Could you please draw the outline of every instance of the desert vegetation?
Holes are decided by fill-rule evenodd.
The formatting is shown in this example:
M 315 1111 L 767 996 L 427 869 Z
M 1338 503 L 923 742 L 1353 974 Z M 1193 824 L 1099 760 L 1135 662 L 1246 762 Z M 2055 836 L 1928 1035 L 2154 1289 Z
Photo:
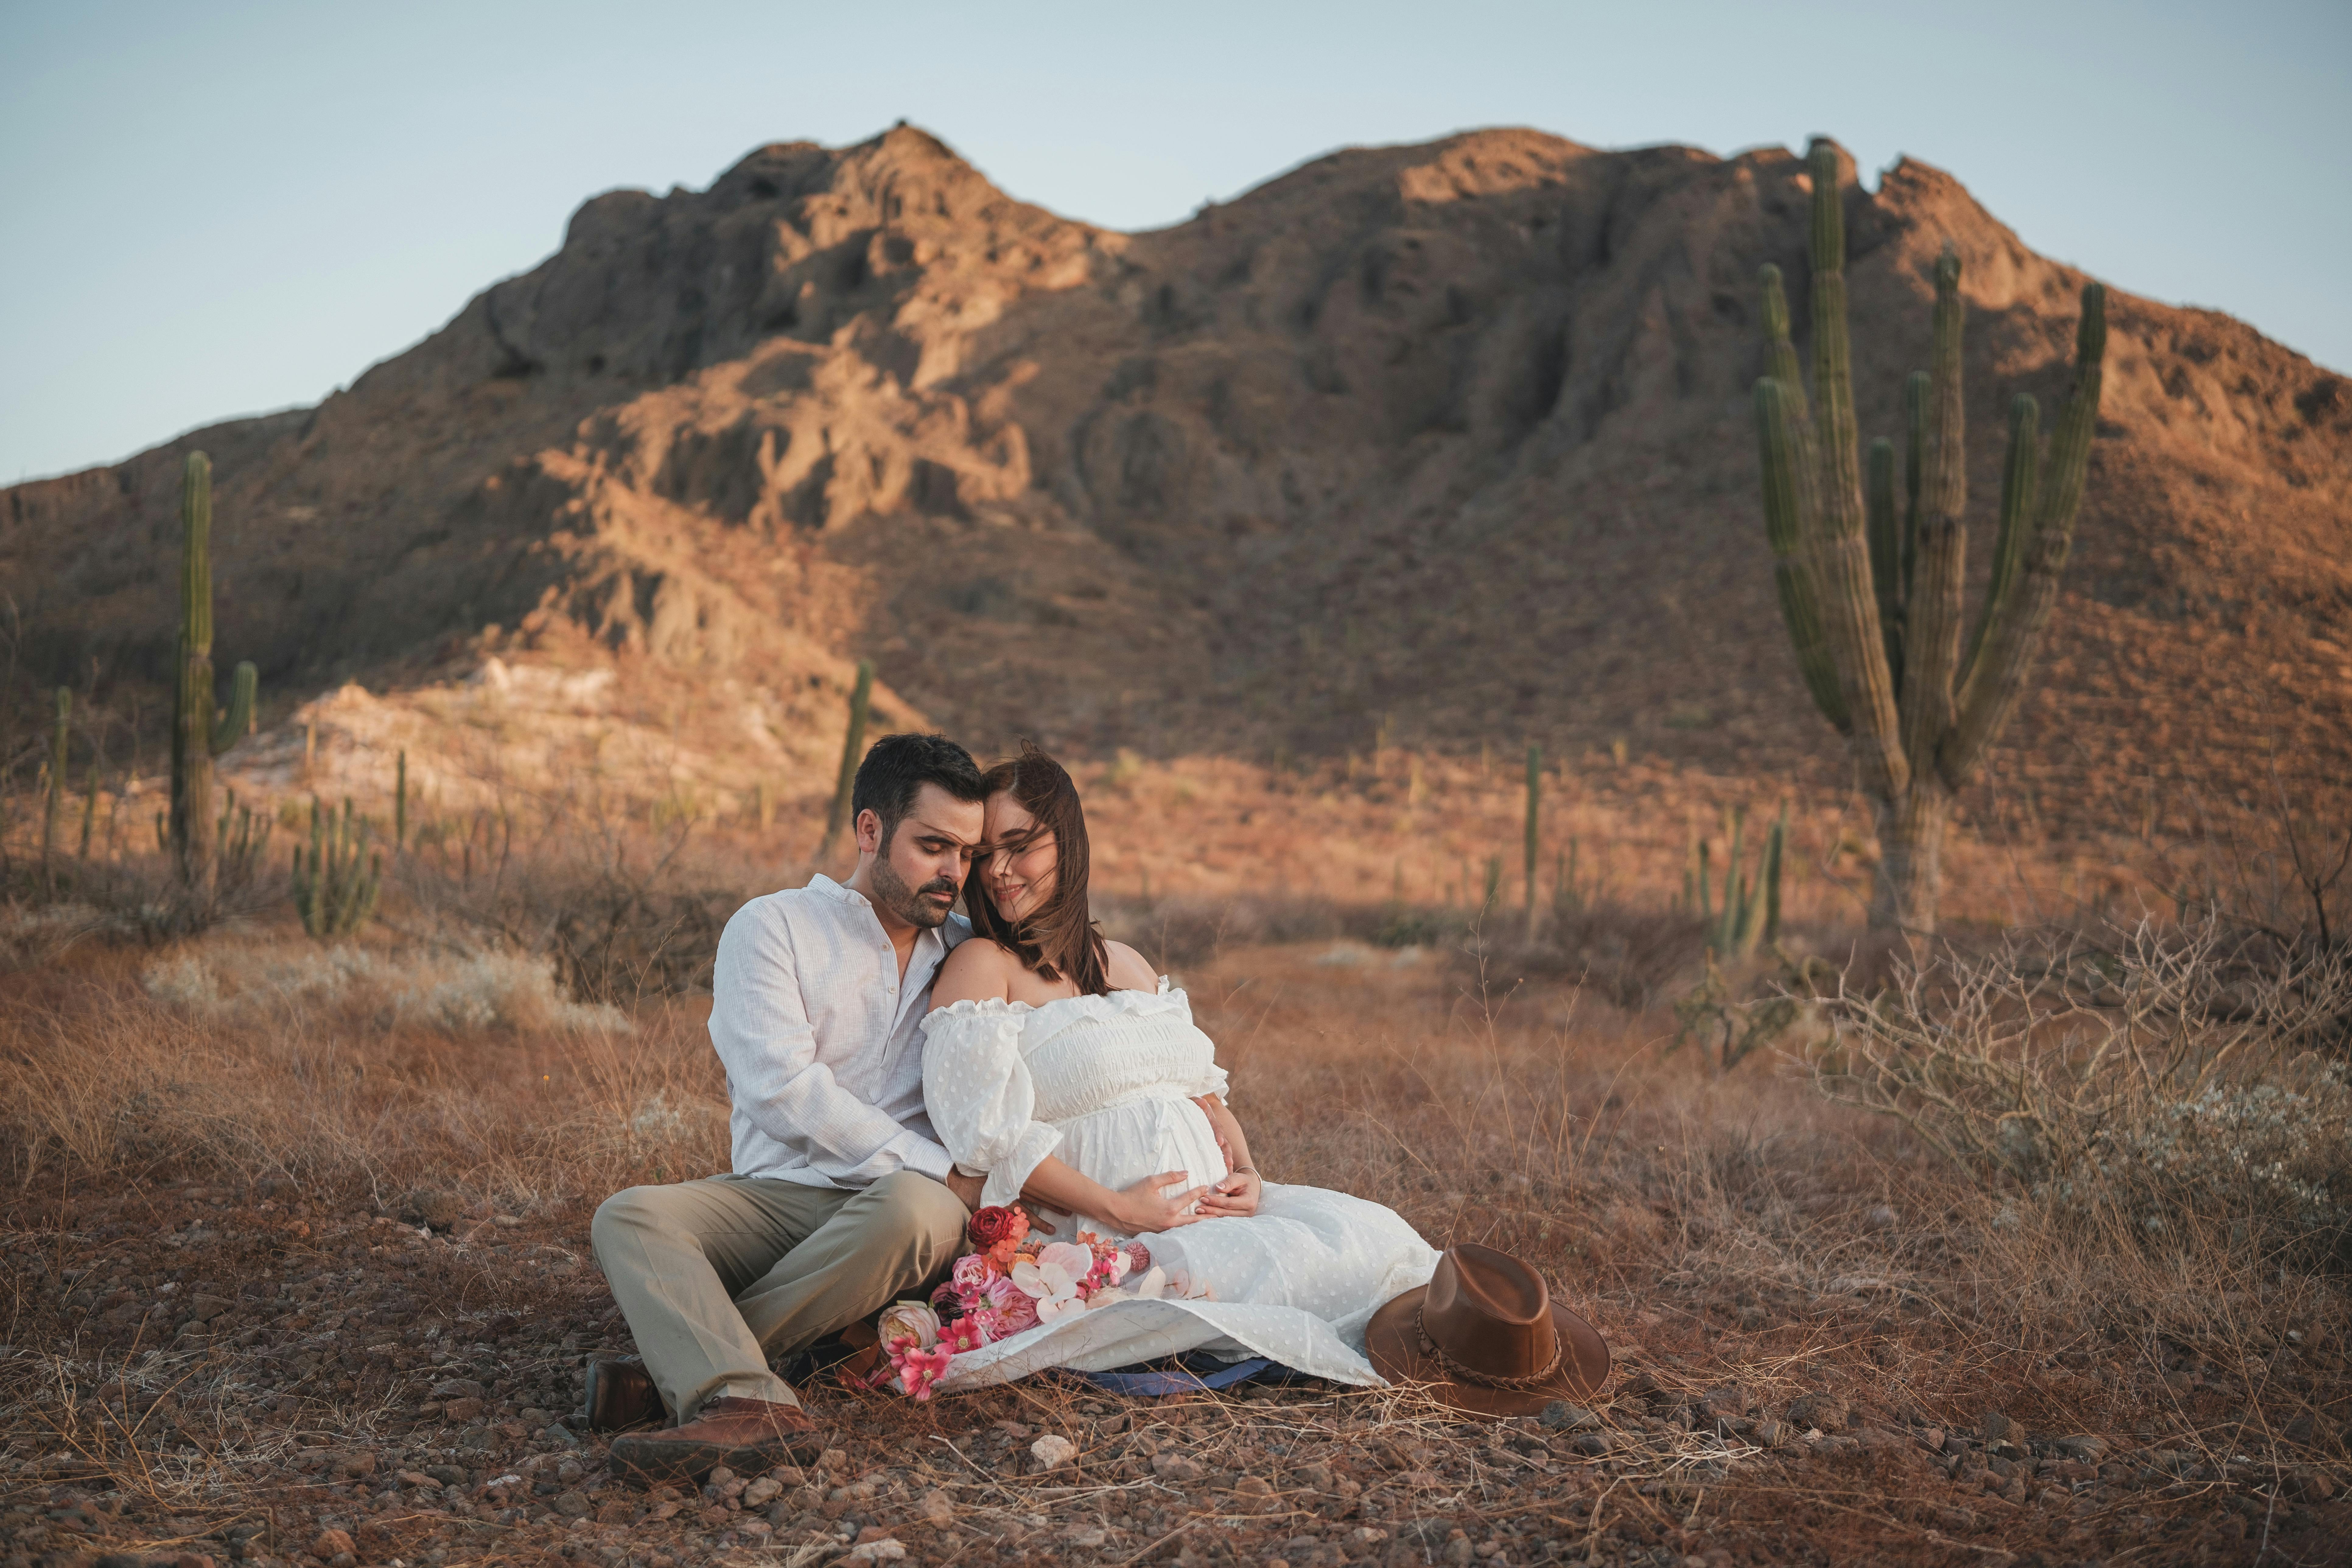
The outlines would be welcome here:
M 584 1245 L 588 1215 L 608 1191 L 724 1167 L 727 1101 L 698 996 L 718 925 L 742 895 L 803 872 L 832 795 L 712 816 L 548 801 L 446 819 L 394 793 L 325 817 L 383 852 L 381 899 L 347 933 L 305 927 L 290 868 L 312 808 L 289 795 L 281 847 L 220 882 L 198 926 L 142 917 L 184 875 L 168 842 L 74 858 L 49 891 L 24 792 L 13 816 L 0 1072 L 11 1319 L 0 1400 L 14 1551 L 268 1562 L 681 1563 L 771 1551 L 787 1560 L 1380 1563 L 2324 1560 L 2347 1468 L 2344 1263 L 2352 1237 L 2351 994 L 2324 810 L 2258 811 L 2137 858 L 2128 904 L 2107 893 L 2009 921 L 1984 900 L 1931 945 L 1866 938 L 1871 867 L 1840 856 L 1809 802 L 1759 836 L 1736 816 L 1612 802 L 1585 781 L 1618 772 L 1394 754 L 1277 775 L 1109 759 L 1080 767 L 1107 850 L 1103 913 L 1192 992 L 1274 1178 L 1340 1184 L 1393 1204 L 1430 1237 L 1483 1238 L 1528 1255 L 1612 1339 L 1619 1370 L 1599 1398 L 1516 1423 L 1464 1423 L 1412 1394 L 1264 1384 L 1160 1402 L 1041 1382 L 923 1406 L 820 1381 L 810 1394 L 839 1436 L 820 1466 L 645 1494 L 606 1478 L 596 1438 L 566 1426 L 583 1357 L 626 1341 Z M 1317 825 L 1397 814 L 1391 794 L 1494 847 L 1389 878 L 1283 881 Z M 1267 875 L 1255 890 L 1194 886 L 1146 848 L 1244 814 Z M 1046 1436 L 1076 1445 L 1049 1469 L 1029 1451 Z M 1650 825 L 1601 850 L 1615 810 Z

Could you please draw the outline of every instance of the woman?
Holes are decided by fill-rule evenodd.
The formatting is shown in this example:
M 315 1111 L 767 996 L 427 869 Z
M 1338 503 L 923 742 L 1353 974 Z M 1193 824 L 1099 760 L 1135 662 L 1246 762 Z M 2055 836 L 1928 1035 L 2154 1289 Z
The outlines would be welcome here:
M 1386 1301 L 1429 1280 L 1439 1255 L 1394 1212 L 1345 1194 L 1263 1182 L 1243 1128 L 1224 1102 L 1227 1079 L 1181 993 L 1171 991 L 1131 948 L 1104 940 L 1088 916 L 1089 840 L 1076 789 L 1064 768 L 1031 745 L 988 774 L 984 856 L 966 896 L 976 934 L 951 953 L 935 984 L 923 1065 L 928 1112 L 960 1167 L 986 1176 L 983 1203 L 1004 1205 L 1024 1197 L 1062 1241 L 1087 1230 L 1109 1239 L 1141 1238 L 1157 1268 L 1189 1283 L 1189 1299 L 1124 1300 L 1055 1319 L 954 1359 L 941 1390 L 1002 1381 L 1055 1365 L 1097 1372 L 1201 1348 L 1226 1361 L 1256 1355 L 1339 1383 L 1381 1383 L 1363 1353 L 1365 1322 Z

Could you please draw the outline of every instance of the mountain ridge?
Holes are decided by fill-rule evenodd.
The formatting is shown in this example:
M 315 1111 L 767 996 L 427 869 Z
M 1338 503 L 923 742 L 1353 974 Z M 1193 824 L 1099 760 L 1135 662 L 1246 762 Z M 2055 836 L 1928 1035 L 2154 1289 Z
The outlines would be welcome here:
M 1366 749 L 1379 733 L 1448 748 L 1534 737 L 1565 752 L 1630 743 L 1719 770 L 1836 774 L 1838 750 L 1804 700 L 1772 605 L 1746 396 L 1757 371 L 1755 269 L 1769 259 L 1790 274 L 1804 342 L 1803 166 L 1783 149 L 1599 151 L 1526 129 L 1327 153 L 1170 227 L 1121 235 L 1013 200 L 929 133 L 905 125 L 846 149 L 782 142 L 754 149 L 700 192 L 608 192 L 582 204 L 552 256 L 479 293 L 442 329 L 314 406 L 194 431 L 120 464 L 12 488 L 0 515 L 0 567 L 23 591 L 26 667 L 152 680 L 168 651 L 177 454 L 203 443 L 215 458 L 220 653 L 259 661 L 268 692 L 428 680 L 494 654 L 790 688 L 782 723 L 822 724 L 855 657 L 871 653 L 906 709 L 994 743 L 1025 731 L 1070 749 L 1213 750 L 1265 759 Z M 2116 294 L 2090 498 L 2038 688 L 1995 763 L 1996 778 L 2043 768 L 2062 794 L 2242 747 L 2251 683 L 2273 694 L 2277 740 L 2315 768 L 2351 763 L 2352 665 L 2328 632 L 2352 604 L 2352 397 L 2339 379 L 2229 318 Z M 1865 435 L 1894 432 L 1902 374 L 1926 359 L 1927 266 L 1948 237 L 1967 266 L 1970 511 L 1982 566 L 2011 395 L 2061 400 L 2081 272 L 2037 256 L 1944 172 L 1906 159 L 1866 192 L 1845 165 L 1858 397 Z

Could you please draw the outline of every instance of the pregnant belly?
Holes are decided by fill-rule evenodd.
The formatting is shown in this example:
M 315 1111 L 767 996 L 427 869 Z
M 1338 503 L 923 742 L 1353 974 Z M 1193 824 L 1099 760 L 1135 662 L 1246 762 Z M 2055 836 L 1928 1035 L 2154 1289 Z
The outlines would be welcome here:
M 1222 1180 L 1228 1173 L 1205 1114 L 1190 1099 L 1171 1098 L 1139 1100 L 1056 1124 L 1064 1138 L 1056 1155 L 1085 1175 L 1116 1193 L 1150 1176 L 1173 1173 L 1170 1184 L 1192 1188 Z M 1093 1216 L 1076 1216 L 1085 1227 L 1109 1236 L 1110 1226 Z

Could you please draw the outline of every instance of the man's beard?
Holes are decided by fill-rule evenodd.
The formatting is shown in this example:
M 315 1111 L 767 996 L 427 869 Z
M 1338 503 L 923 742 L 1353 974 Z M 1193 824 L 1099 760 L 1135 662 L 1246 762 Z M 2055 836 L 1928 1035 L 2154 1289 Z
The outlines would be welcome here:
M 898 920 L 921 930 L 942 926 L 952 908 L 953 896 L 959 891 L 959 883 L 945 876 L 935 878 L 917 888 L 908 885 L 888 862 L 887 844 L 875 860 L 871 881 L 877 901 Z M 936 891 L 950 895 L 947 905 L 934 905 L 925 896 Z

